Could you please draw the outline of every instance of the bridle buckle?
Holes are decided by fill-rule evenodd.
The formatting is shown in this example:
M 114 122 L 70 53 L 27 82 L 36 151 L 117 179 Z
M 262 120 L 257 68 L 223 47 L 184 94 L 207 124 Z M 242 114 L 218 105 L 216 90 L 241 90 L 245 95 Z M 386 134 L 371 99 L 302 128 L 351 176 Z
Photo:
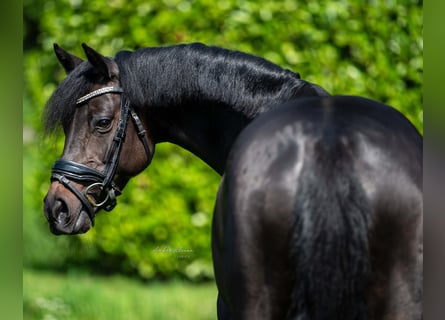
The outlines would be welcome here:
M 83 193 L 84 195 L 92 206 L 96 208 L 103 206 L 109 199 L 110 197 L 110 191 L 109 189 L 105 189 L 103 183 L 99 182 L 96 182 L 84 188 Z M 101 197 L 102 193 L 105 193 L 105 198 L 102 200 L 98 202 L 95 197 L 98 193 Z M 94 190 L 94 188 L 98 188 L 100 190 Z

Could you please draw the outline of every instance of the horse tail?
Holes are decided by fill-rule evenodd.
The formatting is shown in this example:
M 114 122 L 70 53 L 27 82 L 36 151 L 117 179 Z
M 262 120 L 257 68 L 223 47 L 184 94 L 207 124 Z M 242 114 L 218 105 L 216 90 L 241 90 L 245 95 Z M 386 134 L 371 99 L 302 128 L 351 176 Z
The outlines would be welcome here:
M 370 261 L 368 253 L 368 222 L 370 215 L 370 208 L 364 191 L 354 174 L 350 160 L 345 149 L 337 144 L 334 148 L 325 141 L 319 141 L 314 146 L 314 156 L 303 164 L 300 177 L 296 202 L 294 226 L 291 245 L 291 254 L 296 267 L 295 283 L 292 295 L 292 303 L 287 319 L 302 320 L 353 320 L 367 320 L 367 313 L 365 291 L 367 276 L 370 269 Z

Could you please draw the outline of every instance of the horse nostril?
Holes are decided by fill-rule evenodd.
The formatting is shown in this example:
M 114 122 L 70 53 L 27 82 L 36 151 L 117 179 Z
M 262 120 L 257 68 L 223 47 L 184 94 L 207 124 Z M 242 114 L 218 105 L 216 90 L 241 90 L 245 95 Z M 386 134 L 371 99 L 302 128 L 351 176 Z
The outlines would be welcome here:
M 60 224 L 65 224 L 69 221 L 69 216 L 68 207 L 65 201 L 61 199 L 57 199 L 54 203 L 53 205 L 52 212 L 52 216 L 55 221 Z

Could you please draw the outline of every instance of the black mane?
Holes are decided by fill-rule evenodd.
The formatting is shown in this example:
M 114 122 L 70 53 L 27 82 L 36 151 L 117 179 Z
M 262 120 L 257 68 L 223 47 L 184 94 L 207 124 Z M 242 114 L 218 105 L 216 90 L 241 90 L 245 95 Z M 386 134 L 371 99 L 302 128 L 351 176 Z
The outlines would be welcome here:
M 176 107 L 189 105 L 210 107 L 211 105 L 227 106 L 243 112 L 249 119 L 264 111 L 271 105 L 280 103 L 302 95 L 328 95 L 324 90 L 301 79 L 299 74 L 284 69 L 264 59 L 240 52 L 195 43 L 142 49 L 133 52 L 123 51 L 117 53 L 115 60 L 119 67 L 121 84 L 125 93 L 135 108 L 154 107 Z M 90 86 L 98 81 L 89 62 L 85 62 L 71 72 L 57 88 L 48 102 L 45 113 L 45 127 L 50 133 L 60 125 L 66 126 L 72 119 L 75 109 L 75 101 L 90 90 Z
M 118 53 L 116 57 L 124 90 L 136 107 L 148 106 L 153 107 L 159 106 L 163 107 L 183 105 L 189 103 L 195 104 L 199 101 L 201 105 L 223 104 L 242 111 L 250 118 L 263 111 L 266 106 L 286 101 L 302 94 L 301 89 L 310 83 L 300 79 L 299 74 L 284 69 L 264 59 L 244 53 L 198 43 L 171 46 L 141 49 L 134 52 L 124 51 Z M 314 94 L 305 93 L 305 95 L 315 95 L 320 94 L 319 88 L 310 85 L 304 90 L 313 90 Z M 245 111 L 247 105 L 250 109 Z

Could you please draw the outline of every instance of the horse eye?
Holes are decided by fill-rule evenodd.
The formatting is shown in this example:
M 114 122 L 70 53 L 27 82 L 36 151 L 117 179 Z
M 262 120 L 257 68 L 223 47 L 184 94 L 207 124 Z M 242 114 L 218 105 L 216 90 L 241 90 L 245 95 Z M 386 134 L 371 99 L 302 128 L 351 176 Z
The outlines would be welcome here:
M 97 121 L 96 126 L 96 127 L 101 129 L 105 129 L 109 128 L 109 127 L 111 124 L 111 120 L 109 119 L 101 119 Z

